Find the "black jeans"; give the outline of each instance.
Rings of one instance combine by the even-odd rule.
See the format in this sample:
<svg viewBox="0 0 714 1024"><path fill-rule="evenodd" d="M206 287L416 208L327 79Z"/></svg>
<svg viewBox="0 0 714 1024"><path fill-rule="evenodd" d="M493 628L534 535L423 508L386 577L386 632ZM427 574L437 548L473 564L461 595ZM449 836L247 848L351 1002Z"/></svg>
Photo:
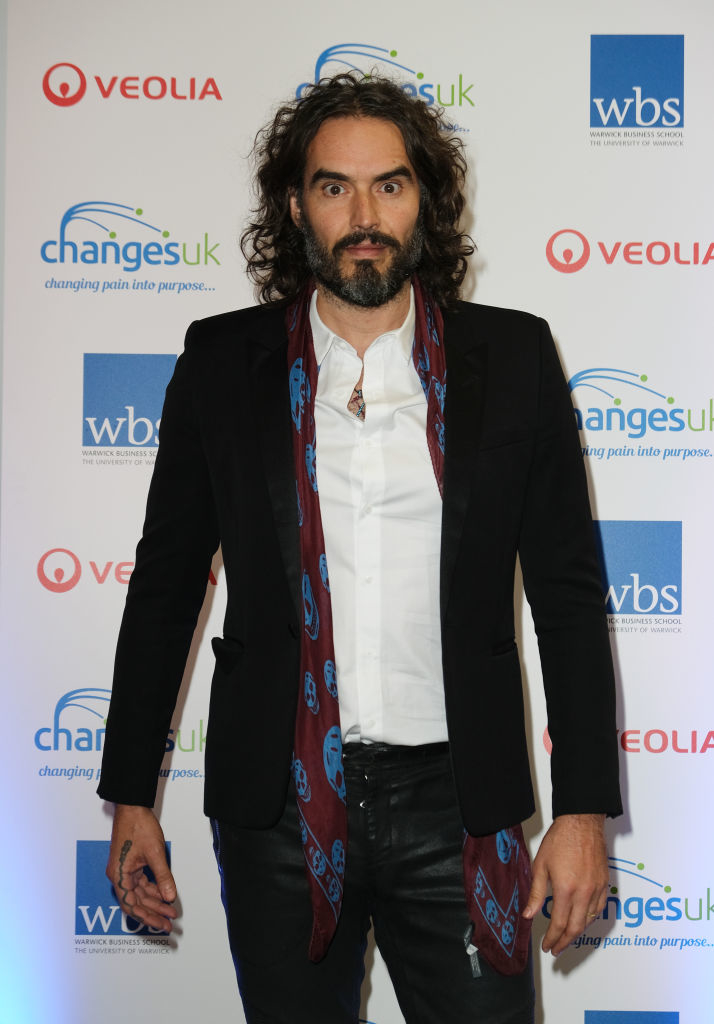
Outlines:
<svg viewBox="0 0 714 1024"><path fill-rule="evenodd" d="M534 1000L532 964L520 976L504 977L492 971L481 957L481 977L474 978L463 940L469 924L464 897L461 854L463 835L446 744L409 748L348 743L343 749L348 811L348 845L343 908L335 937L324 960L311 964L307 954L312 918L293 787L279 824L269 830L248 830L213 821L214 845L220 870L230 943L248 1024L357 1024L367 933L372 922L378 947L386 964L407 1024L532 1024Z"/></svg>

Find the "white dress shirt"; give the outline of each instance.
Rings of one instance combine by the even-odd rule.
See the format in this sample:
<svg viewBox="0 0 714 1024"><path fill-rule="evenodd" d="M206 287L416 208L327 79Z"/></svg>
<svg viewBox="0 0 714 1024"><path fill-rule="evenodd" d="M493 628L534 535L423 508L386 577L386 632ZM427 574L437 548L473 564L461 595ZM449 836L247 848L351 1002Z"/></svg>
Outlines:
<svg viewBox="0 0 714 1024"><path fill-rule="evenodd" d="M441 656L439 593L440 539L442 505L426 440L426 399L412 359L415 317L413 292L408 316L402 326L375 339L365 353L362 391L367 410L362 421L346 408L364 365L352 346L329 330L318 317L314 292L310 314L318 372L315 406L317 480L330 586L340 716L343 739L410 745L443 741L447 738Z"/></svg>

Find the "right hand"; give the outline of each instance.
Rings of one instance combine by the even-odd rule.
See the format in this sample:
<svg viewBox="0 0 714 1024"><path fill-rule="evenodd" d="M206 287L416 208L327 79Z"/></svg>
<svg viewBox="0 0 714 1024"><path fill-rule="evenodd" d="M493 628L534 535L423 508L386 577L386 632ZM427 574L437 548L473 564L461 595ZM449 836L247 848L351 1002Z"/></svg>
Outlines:
<svg viewBox="0 0 714 1024"><path fill-rule="evenodd" d="M106 873L113 885L122 910L130 916L155 929L171 932L172 922L179 914L173 905L177 895L176 886L166 858L163 832L152 810L142 806L116 804L109 859ZM150 882L142 869L149 866L156 880L155 884Z"/></svg>

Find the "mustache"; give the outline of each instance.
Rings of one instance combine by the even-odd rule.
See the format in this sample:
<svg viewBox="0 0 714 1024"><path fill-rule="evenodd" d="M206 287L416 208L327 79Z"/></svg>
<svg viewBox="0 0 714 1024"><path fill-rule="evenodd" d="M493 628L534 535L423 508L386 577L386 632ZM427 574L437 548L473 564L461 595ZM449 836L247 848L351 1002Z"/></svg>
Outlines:
<svg viewBox="0 0 714 1024"><path fill-rule="evenodd" d="M399 250L401 247L400 243L393 237L376 231L369 232L361 231L356 231L339 240L333 247L333 255L337 254L344 249L367 242L372 245L381 245Z"/></svg>

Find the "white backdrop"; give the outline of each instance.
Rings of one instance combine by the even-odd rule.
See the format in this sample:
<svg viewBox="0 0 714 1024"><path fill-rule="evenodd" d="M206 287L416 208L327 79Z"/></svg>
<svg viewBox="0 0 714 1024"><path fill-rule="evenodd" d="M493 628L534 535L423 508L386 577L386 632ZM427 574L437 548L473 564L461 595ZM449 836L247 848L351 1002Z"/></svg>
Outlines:
<svg viewBox="0 0 714 1024"><path fill-rule="evenodd" d="M714 915L710 786L714 725L709 646L710 513L713 467L711 182L714 8L700 0L679 3L544 0L540 4L454 1L447 9L364 0L358 9L309 0L301 7L207 0L202 3L8 0L2 490L2 660L7 706L2 754L7 807L0 873L3 889L0 1019L4 1024L87 1024L95 1022L241 1018L206 823L201 816L202 751L211 663L208 636L219 632L224 598L220 565L215 568L164 766L160 805L181 897L181 927L171 940L146 936L120 917L102 873L111 818L94 795L117 629L151 470L162 391L190 320L253 302L236 242L250 205L248 153L254 133L301 83L349 66L389 68L411 88L445 103L471 159L470 228L479 245L466 298L531 310L550 319L571 383L603 546L619 691L618 721L627 814L608 826L612 871L607 915L557 961L538 957L539 1019L552 1024L701 1024L710 1020ZM519 601L532 728L531 749L542 811L527 825L533 851L548 822L550 796L544 703L527 606ZM402 1021L378 954L364 988L363 1018L375 1024Z"/></svg>

